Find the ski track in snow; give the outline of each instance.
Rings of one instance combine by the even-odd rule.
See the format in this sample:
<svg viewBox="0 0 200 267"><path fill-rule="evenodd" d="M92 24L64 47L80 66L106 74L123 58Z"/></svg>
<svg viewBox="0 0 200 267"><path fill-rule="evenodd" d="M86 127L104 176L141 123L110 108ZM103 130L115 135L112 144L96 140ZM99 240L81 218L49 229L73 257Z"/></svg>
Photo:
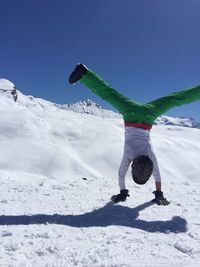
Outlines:
<svg viewBox="0 0 200 267"><path fill-rule="evenodd" d="M200 250L200 224L199 220L200 208L199 176L200 168L199 152L200 148L200 130L173 126L155 126L152 131L152 139L158 159L163 180L163 190L166 196L171 202L170 206L160 207L149 202L153 198L154 182L152 178L145 186L138 186L133 183L129 172L126 179L127 185L131 196L126 202L114 205L110 201L110 196L118 192L117 173L123 150L123 123L120 118L101 118L89 115L76 113L72 111L56 109L40 100L40 106L27 104L32 100L22 95L17 104L5 96L1 97L0 138L1 147L0 162L0 186L1 190L0 201L0 266L124 266L199 266ZM41 110L41 103L46 107Z"/></svg>

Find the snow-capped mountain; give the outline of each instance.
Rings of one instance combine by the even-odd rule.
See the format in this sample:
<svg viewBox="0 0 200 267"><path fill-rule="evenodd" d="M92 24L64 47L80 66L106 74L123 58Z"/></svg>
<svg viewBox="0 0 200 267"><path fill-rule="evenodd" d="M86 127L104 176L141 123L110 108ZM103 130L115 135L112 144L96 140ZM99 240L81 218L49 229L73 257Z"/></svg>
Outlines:
<svg viewBox="0 0 200 267"><path fill-rule="evenodd" d="M187 127L196 128L200 128L200 123L195 120L194 118L180 117L176 117L176 118L163 115L162 115L155 121L155 125L165 125L178 126Z"/></svg>
<svg viewBox="0 0 200 267"><path fill-rule="evenodd" d="M67 110L72 110L75 112L88 114L98 116L104 118L121 118L121 115L117 113L110 110L107 110L103 108L99 105L89 99L87 100L79 101L79 102L72 104L64 105L60 107Z"/></svg>
<svg viewBox="0 0 200 267"><path fill-rule="evenodd" d="M13 99L16 103L17 99L17 92L16 88L13 83L6 79L0 79L0 93L3 94L9 98Z"/></svg>
<svg viewBox="0 0 200 267"><path fill-rule="evenodd" d="M95 266L115 267L127 266L187 266L191 267L199 265L200 241L199 215L200 211L200 181L199 177L200 169L200 130L195 128L175 126L177 119L172 120L173 125L155 125L151 132L151 138L154 149L157 156L162 178L162 190L171 204L165 207L153 205L151 201L153 197L152 192L155 188L153 176L144 186L135 185L129 171L126 178L126 186L129 190L130 198L125 202L114 205L110 202L110 197L119 192L117 174L123 151L124 128L122 118L116 113L112 112L106 117L107 111L93 103L86 101L71 105L58 105L45 100L23 95L10 81L0 80L0 152L0 266ZM16 90L16 101L13 95L12 90Z"/></svg>
<svg viewBox="0 0 200 267"><path fill-rule="evenodd" d="M38 108L48 108L46 109L52 108L66 110L70 110L78 113L87 114L98 116L104 118L123 118L119 113L108 110L103 108L98 104L90 100L85 100L77 102L77 103L61 105L52 103L43 99L35 98L32 96L25 96L18 90L16 88L14 84L8 80L4 79L0 79L0 94L6 95L8 97L14 100L15 102L18 101L18 103L27 107ZM155 121L155 125L165 125L178 126L196 128L200 128L200 123L195 120L196 119L191 118L179 117L175 118L164 115L162 115Z"/></svg>

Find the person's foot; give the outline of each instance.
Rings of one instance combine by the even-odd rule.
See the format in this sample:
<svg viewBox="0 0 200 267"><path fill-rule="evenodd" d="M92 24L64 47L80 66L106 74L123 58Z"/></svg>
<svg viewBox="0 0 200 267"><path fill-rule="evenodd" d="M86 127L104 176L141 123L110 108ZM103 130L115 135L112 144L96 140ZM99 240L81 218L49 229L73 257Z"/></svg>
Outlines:
<svg viewBox="0 0 200 267"><path fill-rule="evenodd" d="M70 84L74 84L75 83L82 78L82 77L88 70L86 66L82 64L78 64L75 68L73 72L70 74L69 81Z"/></svg>

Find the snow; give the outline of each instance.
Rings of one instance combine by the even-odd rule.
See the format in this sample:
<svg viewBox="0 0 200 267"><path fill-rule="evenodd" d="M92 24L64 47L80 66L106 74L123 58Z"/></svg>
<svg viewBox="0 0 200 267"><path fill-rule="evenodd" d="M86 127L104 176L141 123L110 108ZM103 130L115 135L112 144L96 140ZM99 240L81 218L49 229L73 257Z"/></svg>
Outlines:
<svg viewBox="0 0 200 267"><path fill-rule="evenodd" d="M200 123L198 123L195 119L191 118L179 117L181 118L175 118L164 115L160 116L156 121L155 124L158 125L171 125L187 127L198 128L200 128Z"/></svg>
<svg viewBox="0 0 200 267"><path fill-rule="evenodd" d="M170 206L162 207L152 204L154 184L153 177L146 185L138 186L132 182L130 171L127 175L126 181L131 197L125 202L115 205L110 202L110 197L118 192L117 172L123 151L123 122L120 116L104 110L100 113L97 106L97 115L92 103L92 115L88 114L91 110L80 108L80 102L77 109L72 110L69 105L61 106L45 100L23 95L18 89L17 93L18 99L14 101L10 92L14 88L14 84L0 80L0 119L0 142L1 146L0 161L0 186L1 190L0 201L0 266L199 266L200 246L200 224L199 220L200 206L200 181L199 177L200 169L200 130L195 128L175 126L181 119L170 118L174 125L164 125L158 123L152 130L152 141L159 163L162 176L164 194L171 202Z"/></svg>
<svg viewBox="0 0 200 267"><path fill-rule="evenodd" d="M0 78L0 88L6 90L12 90L14 88L14 84L10 81L8 79Z"/></svg>

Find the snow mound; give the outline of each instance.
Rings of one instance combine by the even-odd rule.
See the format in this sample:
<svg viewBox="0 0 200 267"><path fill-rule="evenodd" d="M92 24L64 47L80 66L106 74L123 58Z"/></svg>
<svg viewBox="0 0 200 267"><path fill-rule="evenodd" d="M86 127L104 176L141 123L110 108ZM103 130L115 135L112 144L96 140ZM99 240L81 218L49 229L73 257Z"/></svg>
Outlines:
<svg viewBox="0 0 200 267"><path fill-rule="evenodd" d="M159 162L162 179L162 190L171 203L167 208L154 205L151 201L154 188L154 180L150 179L148 183L142 186L134 184L129 171L126 178L126 183L131 196L126 202L113 205L110 201L111 196L119 192L117 177L117 171L120 163L123 150L124 131L122 118L110 113L106 115L101 107L90 101L84 101L71 105L58 105L45 100L23 95L18 89L16 102L11 93L14 87L7 88L6 83L1 81L0 98L0 142L1 146L0 161L0 207L1 211L0 220L0 235L1 239L0 262L2 266L41 266L41 261L43 266L156 266L195 266L199 265L200 243L199 218L200 208L199 180L200 166L200 130L189 127L190 119L185 121L188 127L174 126L181 121L164 116L151 132L153 146Z"/></svg>

